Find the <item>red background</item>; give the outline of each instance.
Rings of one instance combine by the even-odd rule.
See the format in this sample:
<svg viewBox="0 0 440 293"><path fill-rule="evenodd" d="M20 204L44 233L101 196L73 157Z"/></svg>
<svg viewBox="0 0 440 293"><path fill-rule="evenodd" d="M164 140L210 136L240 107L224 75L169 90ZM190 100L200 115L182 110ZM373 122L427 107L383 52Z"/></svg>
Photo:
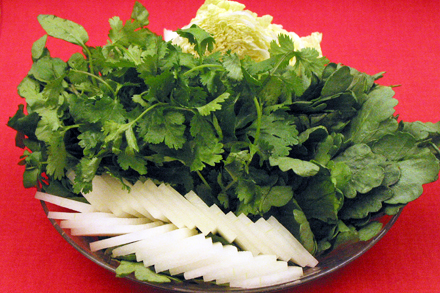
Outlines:
<svg viewBox="0 0 440 293"><path fill-rule="evenodd" d="M65 1L41 0L2 0L1 5L0 42L0 145L0 185L3 191L0 197L0 292L122 292L158 292L118 278L85 258L64 241L47 220L38 201L33 199L34 191L23 189L21 182L23 169L16 164L23 151L14 147L14 132L4 125L22 101L16 93L16 87L31 67L30 51L33 42L45 34L37 22L37 14L54 14L82 24L90 35L89 45L104 45L107 39L109 17L119 16L124 20L129 19L134 1L110 0ZM274 17L274 23L282 24L286 29L304 36L316 31L323 32L322 52L333 62L343 63L370 74L386 71L386 76L379 83L387 85L403 85L395 89L398 101L397 112L406 121L439 121L440 93L439 55L440 49L440 6L438 0L404 0L336 1L302 0L290 1L242 0L246 7L260 15L269 14ZM440 292L440 233L439 200L440 182L427 185L422 196L407 206L391 231L371 250L348 266L322 280L290 291L307 293L354 292ZM165 0L161 1L141 1L150 13L150 29L160 34L164 28L176 29L188 23L204 0L183 1ZM65 59L78 49L61 41L50 39L48 46L53 56Z"/></svg>

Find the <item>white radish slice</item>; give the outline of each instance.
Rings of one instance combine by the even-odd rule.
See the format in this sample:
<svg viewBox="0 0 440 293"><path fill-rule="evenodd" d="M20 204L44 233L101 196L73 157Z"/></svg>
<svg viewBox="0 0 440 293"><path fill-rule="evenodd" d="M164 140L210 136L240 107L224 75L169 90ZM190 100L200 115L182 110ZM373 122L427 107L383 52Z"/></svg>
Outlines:
<svg viewBox="0 0 440 293"><path fill-rule="evenodd" d="M218 270L230 265L234 265L235 264L243 261L247 258L248 259L252 259L252 253L250 252L239 251L235 249L231 249L231 245L227 245L228 249L225 249L220 258L217 259L217 260L200 267L195 268L191 270L184 272L184 278L187 280L202 277L210 272Z"/></svg>
<svg viewBox="0 0 440 293"><path fill-rule="evenodd" d="M255 226L261 235L264 235L264 239L266 239L271 242L271 247L276 253L276 254L281 260L286 261L292 260L293 261L292 257L296 254L294 250L282 236L282 235L275 231L275 230L264 218L260 218L255 222Z"/></svg>
<svg viewBox="0 0 440 293"><path fill-rule="evenodd" d="M211 222L213 226L211 229L211 233L215 234L218 233L218 229L217 224L213 218L209 210L209 206L193 191L190 191L183 197L193 206Z"/></svg>
<svg viewBox="0 0 440 293"><path fill-rule="evenodd" d="M138 197L138 193L133 191L134 185L131 184L127 182L126 183L130 188L131 189L127 192L127 196L130 198L130 202L131 204L133 209L137 210L141 215L153 221L157 220L156 218L151 215L151 214L142 202L142 200ZM135 184L139 182L140 185L142 185L142 181L137 181Z"/></svg>
<svg viewBox="0 0 440 293"><path fill-rule="evenodd" d="M95 219L108 218L116 218L115 214L110 213L96 212L87 212L83 213L77 212L63 212L49 211L47 216L49 219L66 220L79 220L86 219L91 220Z"/></svg>
<svg viewBox="0 0 440 293"><path fill-rule="evenodd" d="M110 176L110 175L105 174L101 176L116 196L117 196L119 203L124 211L137 217L145 217L140 208L141 207L136 201L128 190L124 188L122 182L118 179ZM127 182L124 182L129 186L131 185Z"/></svg>
<svg viewBox="0 0 440 293"><path fill-rule="evenodd" d="M179 274L186 272L194 271L200 268L209 266L209 265L223 261L226 258L237 255L238 251L237 247L232 245L224 245L226 246L221 245L222 247L221 251L217 254L215 254L208 258L196 261L196 262L181 266L170 270L170 274L174 275ZM217 243L213 244L216 245Z"/></svg>
<svg viewBox="0 0 440 293"><path fill-rule="evenodd" d="M137 200L143 207L148 213L150 213L153 218L165 222L169 222L169 219L164 216L160 209L151 199L152 195L146 187L150 185L152 187L157 188L155 184L149 179L149 183L145 182L137 181L131 188L131 193L133 197L137 199Z"/></svg>
<svg viewBox="0 0 440 293"><path fill-rule="evenodd" d="M205 240L205 236L202 234L196 234L198 235L191 236L183 239L179 241L175 241L167 244L160 247L142 249L142 251L136 253L137 257L139 254L146 268L147 267L154 265L160 262L160 260L167 257L167 255L175 254L177 250L180 252L185 251L191 247L197 245L202 241Z"/></svg>
<svg viewBox="0 0 440 293"><path fill-rule="evenodd" d="M111 200L112 202L113 209L118 208L123 213L137 217L142 216L140 213L133 209L128 197L127 199L125 196L127 191L123 190L123 187L121 182L107 174L103 174L96 179L97 175L92 181L97 181L98 184L101 180L103 185L105 185L106 192L102 192L105 197L105 200ZM117 216L123 217L122 214Z"/></svg>
<svg viewBox="0 0 440 293"><path fill-rule="evenodd" d="M288 266L287 262L281 261L277 261L276 256L272 255L260 255L253 258L250 262L227 269L220 272L217 272L216 281L217 284L221 284L230 283L231 281L240 280L271 274L287 270Z"/></svg>
<svg viewBox="0 0 440 293"><path fill-rule="evenodd" d="M178 208L182 210L182 211L192 222L192 226L197 227L204 235L208 235L210 233L214 233L216 228L215 224L211 219L207 217L198 209L193 205L177 191L172 187L168 185L165 185L166 189L168 189L172 198L172 202L176 205L178 205Z"/></svg>
<svg viewBox="0 0 440 293"><path fill-rule="evenodd" d="M217 230L219 234L225 238L229 243L233 243L234 241L237 237L238 236L230 221L227 218L224 212L215 204L213 204L209 209L210 215L212 215L212 217L217 226Z"/></svg>
<svg viewBox="0 0 440 293"><path fill-rule="evenodd" d="M215 280L218 276L217 277L217 272L219 272L225 269L225 268L238 266L251 260L252 260L253 256L251 252L247 251L239 251L236 257L233 258L226 262L221 262L215 265L213 268L208 271L203 273L203 279L206 283L207 282Z"/></svg>
<svg viewBox="0 0 440 293"><path fill-rule="evenodd" d="M134 216L123 209L121 205L121 201L105 181L102 176L95 176L92 181L92 190L88 193L84 193L83 195L92 205L96 205L99 210L107 212L109 211L119 217L129 217Z"/></svg>
<svg viewBox="0 0 440 293"><path fill-rule="evenodd" d="M192 230L185 228L180 229L176 229L166 233L160 234L155 237L149 237L142 240L127 244L120 247L115 248L112 252L112 256L114 257L132 254L135 253L138 262L141 261L142 253L143 249L149 249L166 245L171 242L179 241L181 239L189 237L197 234L196 229Z"/></svg>
<svg viewBox="0 0 440 293"><path fill-rule="evenodd" d="M314 267L318 264L318 260L311 255L297 239L274 217L272 216L266 221L271 225L282 235L297 252L297 254L294 258L294 261L302 266L307 266Z"/></svg>
<svg viewBox="0 0 440 293"><path fill-rule="evenodd" d="M215 242L217 243L213 243L212 248L209 250L200 251L199 254L192 258L190 262L184 263L173 263L169 268L169 273L172 275L176 275L184 273L186 271L212 263L217 259L218 261L222 255L224 248L220 242Z"/></svg>
<svg viewBox="0 0 440 293"><path fill-rule="evenodd" d="M181 220L181 215L172 208L170 203L166 199L165 201L163 196L159 190L159 187L154 184L151 180L147 180L144 184L146 188L146 194L148 199L167 219L174 224L179 228L185 227L185 223Z"/></svg>
<svg viewBox="0 0 440 293"><path fill-rule="evenodd" d="M210 207L195 193L193 191L189 191L184 197L194 206L210 220L216 227L215 229L211 228L213 234L217 233L221 235L226 240L230 243L233 243L237 236L237 235L232 228L230 224L227 220L224 213L218 206L214 204Z"/></svg>
<svg viewBox="0 0 440 293"><path fill-rule="evenodd" d="M124 234L131 233L142 230L151 228L153 226L157 225L157 223L151 223L140 225L118 225L110 226L104 225L106 226L100 225L95 226L90 224L88 227L79 228L75 228L71 229L71 234L77 236L114 236Z"/></svg>
<svg viewBox="0 0 440 293"><path fill-rule="evenodd" d="M299 279L303 275L303 271L301 267L290 266L287 270L284 271L258 277L250 278L248 279L231 281L230 284L231 287L238 287L247 289L256 288L275 285L281 284Z"/></svg>
<svg viewBox="0 0 440 293"><path fill-rule="evenodd" d="M177 206L172 194L165 184L160 184L157 189L158 199L162 204L162 205L167 206L167 210L169 214L172 219L170 219L174 224L180 228L182 227L186 227L190 229L194 229L196 227L194 223L189 216L184 208L184 207Z"/></svg>
<svg viewBox="0 0 440 293"><path fill-rule="evenodd" d="M156 273L159 273L168 270L172 267L178 265L182 265L190 262L194 259L200 256L201 252L205 251L209 251L213 249L212 238L208 237L196 242L182 247L184 250L177 248L176 250L167 252L167 253L162 255L156 262L154 266Z"/></svg>
<svg viewBox="0 0 440 293"><path fill-rule="evenodd" d="M127 225L138 225L152 222L148 219L144 218L97 218L92 220L88 219L76 220L64 220L60 222L60 228L77 228L86 227L90 225L96 226Z"/></svg>
<svg viewBox="0 0 440 293"><path fill-rule="evenodd" d="M247 229L243 225L238 218L233 212L228 212L224 217L228 220L237 236L235 240L238 246L239 246L244 250L250 251L255 256L261 253L261 251L256 247L254 243L256 241L252 241L252 236Z"/></svg>
<svg viewBox="0 0 440 293"><path fill-rule="evenodd" d="M255 223L251 220L244 214L240 214L237 218L242 225L243 229L246 230L248 236L249 235L250 240L255 247L263 254L273 255L277 255L275 251L272 248L272 247L271 243L268 243L269 239L264 235L258 231L255 226Z"/></svg>
<svg viewBox="0 0 440 293"><path fill-rule="evenodd" d="M126 234L112 237L95 241L90 243L90 247L91 251L96 251L107 248L114 247L142 240L150 237L154 237L158 235L163 234L176 229L177 227L172 224L167 224L163 225L163 223L157 220L157 225L148 229L143 230L136 232ZM125 254L119 254L122 255L127 255Z"/></svg>
<svg viewBox="0 0 440 293"><path fill-rule="evenodd" d="M43 192L37 191L35 195L35 198L55 205L79 212L94 212L95 210L93 206L89 204L66 198L49 194Z"/></svg>

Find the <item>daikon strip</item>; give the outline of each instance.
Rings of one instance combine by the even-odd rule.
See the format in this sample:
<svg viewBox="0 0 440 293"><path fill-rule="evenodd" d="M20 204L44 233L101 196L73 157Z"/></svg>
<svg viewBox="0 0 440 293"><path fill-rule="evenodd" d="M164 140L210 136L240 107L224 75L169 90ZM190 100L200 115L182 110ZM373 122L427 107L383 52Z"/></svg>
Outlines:
<svg viewBox="0 0 440 293"><path fill-rule="evenodd" d="M217 226L218 233L226 239L229 243L233 243L236 238L237 238L237 234L233 228L233 227L226 217L224 212L215 204L214 204L207 210L209 211L211 216L215 222Z"/></svg>
<svg viewBox="0 0 440 293"><path fill-rule="evenodd" d="M161 234L171 231L177 228L174 224L163 224L159 221L157 221L157 226L152 227L148 229L143 230L136 232L126 234L112 237L95 241L90 243L90 247L91 251L96 251L107 248L114 247L142 240L150 237L154 237Z"/></svg>
<svg viewBox="0 0 440 293"><path fill-rule="evenodd" d="M180 207L176 206L170 193L165 184L162 184L157 187L156 193L157 195L156 199L160 202L162 206L166 207L165 211L166 209L167 216L178 228L186 227L190 229L194 229L195 227L194 223L190 219L188 215L184 211L182 211Z"/></svg>
<svg viewBox="0 0 440 293"><path fill-rule="evenodd" d="M189 261L182 262L181 260L174 262L168 266L168 268L170 275L175 275L183 273L191 268L194 268L199 266L203 266L204 264L212 262L213 259L221 257L224 249L222 244L219 242L213 243L213 244L211 249L207 250L200 251L197 255L193 256Z"/></svg>
<svg viewBox="0 0 440 293"><path fill-rule="evenodd" d="M155 223L147 223L149 224L137 225L121 225L109 226L97 225L99 226L90 225L87 227L79 228L75 228L71 229L71 234L78 236L113 236L117 235L126 234L151 228L153 226L158 224Z"/></svg>
<svg viewBox="0 0 440 293"><path fill-rule="evenodd" d="M94 212L95 210L93 206L89 204L66 198L49 194L43 192L37 191L35 195L35 198L49 203L75 211L80 212Z"/></svg>
<svg viewBox="0 0 440 293"><path fill-rule="evenodd" d="M303 275L303 271L301 267L289 266L287 270L281 272L277 272L272 274L247 279L231 281L229 285L232 287L238 287L248 289L276 285L297 280Z"/></svg>
<svg viewBox="0 0 440 293"><path fill-rule="evenodd" d="M314 267L319 263L304 247L276 218L272 216L266 221L270 224L282 235L297 252L297 256L295 257L295 261L302 266L307 266Z"/></svg>
<svg viewBox="0 0 440 293"><path fill-rule="evenodd" d="M183 243L173 251L169 251L165 254L161 255L160 256L155 263L154 266L156 273L159 273L167 270L176 264L185 264L191 261L196 258L204 251L208 251L212 249L212 238L208 237L209 238L201 238L201 240L194 243L187 244Z"/></svg>
<svg viewBox="0 0 440 293"><path fill-rule="evenodd" d="M132 217L133 215L122 210L121 206L119 205L118 200L115 196L114 192L111 189L101 176L95 176L92 181L92 190L86 193L83 193L83 196L93 205L100 211L106 212L110 212L114 214L119 217Z"/></svg>
<svg viewBox="0 0 440 293"><path fill-rule="evenodd" d="M185 251L205 239L205 236L202 234L196 234L198 235L191 236L178 241L171 242L167 244L160 247L151 248L147 249L142 249L142 251L135 254L140 257L146 267L151 266L155 264L167 255L175 253L176 250L181 252Z"/></svg>
<svg viewBox="0 0 440 293"><path fill-rule="evenodd" d="M110 213L98 212L63 212L49 211L47 216L49 219L66 220L75 220L86 219L90 220L104 218L116 218L115 214Z"/></svg>
<svg viewBox="0 0 440 293"><path fill-rule="evenodd" d="M151 200L151 196L155 196L151 194L146 186L149 184L151 184L155 186L151 186L156 188L155 184L149 179L149 183L138 181L133 185L131 187L131 193L133 197L137 199L137 200L143 207L149 213L150 213L153 218L165 222L170 222L168 218L166 218L160 210L160 206L157 206L153 200Z"/></svg>
<svg viewBox="0 0 440 293"><path fill-rule="evenodd" d="M127 188L123 186L119 179L109 176L111 175L104 174L101 176L107 184L111 191L117 199L120 206L121 206L122 210L134 216L139 217L146 217L138 209L139 206L133 198Z"/></svg>
<svg viewBox="0 0 440 293"><path fill-rule="evenodd" d="M237 255L238 251L237 247L232 245L227 245L223 246L220 242L215 244L220 244L221 248L218 254L214 254L211 256L204 259L201 259L191 263L174 268L170 269L170 274L173 275L180 274L186 272L193 271L199 268L208 266L208 265L222 261L226 258Z"/></svg>
<svg viewBox="0 0 440 293"><path fill-rule="evenodd" d="M230 225L237 236L235 240L238 246L239 246L244 250L250 251L255 256L261 253L261 252L257 247L255 244L255 239L253 242L252 237L245 227L241 224L237 216L232 212L228 212L225 216L226 220L229 221Z"/></svg>
<svg viewBox="0 0 440 293"><path fill-rule="evenodd" d="M240 280L257 277L280 272L284 271L288 269L288 263L284 261L277 261L276 256L270 255L260 255L253 258L250 262L228 268L224 270L217 272L215 279L217 284L221 284L230 283L231 281Z"/></svg>
<svg viewBox="0 0 440 293"><path fill-rule="evenodd" d="M77 228L86 227L90 225L97 226L101 226L124 225L135 225L151 223L150 219L142 218L121 218L115 217L117 218L98 218L92 219L70 220L64 220L60 222L60 228Z"/></svg>
<svg viewBox="0 0 440 293"><path fill-rule="evenodd" d="M217 262L210 263L204 266L195 268L195 269L184 272L184 278L187 280L196 278L201 277L214 271L219 270L228 266L232 266L247 260L251 259L253 256L251 252L247 251L238 251L234 252L229 250L228 253L223 255L224 256L216 261Z"/></svg>
<svg viewBox="0 0 440 293"><path fill-rule="evenodd" d="M166 184L165 187L169 192L169 193L172 198L172 202L187 215L189 220L192 222L191 226L196 227L205 235L215 232L216 228L214 221L206 216L177 191L172 187Z"/></svg>
<svg viewBox="0 0 440 293"><path fill-rule="evenodd" d="M175 241L192 236L197 234L197 230L193 229L183 228L169 231L162 234L159 234L155 237L151 237L138 241L131 243L115 248L112 252L112 256L115 257L127 255L134 253L136 254L137 262L141 261L140 257L142 256L142 250L147 249L164 246L171 242Z"/></svg>
<svg viewBox="0 0 440 293"><path fill-rule="evenodd" d="M281 260L286 261L290 260L294 261L294 257L296 254L294 250L282 236L282 235L277 232L264 218L260 218L255 222L255 226L259 233L265 237L261 236L259 237L266 239L270 241L271 247L275 252Z"/></svg>

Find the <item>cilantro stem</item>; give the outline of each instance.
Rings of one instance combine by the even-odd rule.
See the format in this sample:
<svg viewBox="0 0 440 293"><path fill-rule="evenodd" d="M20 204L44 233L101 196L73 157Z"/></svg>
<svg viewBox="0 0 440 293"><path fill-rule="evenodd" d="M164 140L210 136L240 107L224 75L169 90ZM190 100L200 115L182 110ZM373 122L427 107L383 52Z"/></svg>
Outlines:
<svg viewBox="0 0 440 293"><path fill-rule="evenodd" d="M207 181L204 177L200 172L201 171L196 171L197 174L202 181L206 187L208 187L209 190L211 190L211 187Z"/></svg>
<svg viewBox="0 0 440 293"><path fill-rule="evenodd" d="M256 96L253 100L257 111L257 122L256 120L257 126L255 133L254 142L253 144L256 145L258 140L259 140L261 127L262 119L262 108L257 98Z"/></svg>
<svg viewBox="0 0 440 293"><path fill-rule="evenodd" d="M111 92L112 92L115 97L116 95L116 93L114 89L104 80L98 76L92 73L87 72L85 71L74 69L69 69L71 70L78 73L84 74L90 76L95 79L99 81L104 84L107 88L109 88Z"/></svg>
<svg viewBox="0 0 440 293"><path fill-rule="evenodd" d="M87 46L85 45L81 46L83 47L87 54L89 62L89 66L91 74L94 74L94 66L91 52ZM94 79L92 79L92 82L95 86L96 84L96 83Z"/></svg>
<svg viewBox="0 0 440 293"><path fill-rule="evenodd" d="M184 77L192 72L203 69L204 68L212 67L213 68L223 68L223 66L218 64L205 64L197 66L196 66L182 74Z"/></svg>

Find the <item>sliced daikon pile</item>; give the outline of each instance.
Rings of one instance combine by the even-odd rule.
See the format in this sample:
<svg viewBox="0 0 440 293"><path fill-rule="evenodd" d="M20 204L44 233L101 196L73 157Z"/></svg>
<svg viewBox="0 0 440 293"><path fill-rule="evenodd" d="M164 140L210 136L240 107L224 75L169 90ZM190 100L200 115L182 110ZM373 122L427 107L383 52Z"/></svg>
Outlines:
<svg viewBox="0 0 440 293"><path fill-rule="evenodd" d="M98 226L127 225L137 225L142 224L151 223L151 220L146 218L122 218L117 217L113 218L102 218L74 220L64 220L60 222L60 228L77 228L86 227L90 225Z"/></svg>
<svg viewBox="0 0 440 293"><path fill-rule="evenodd" d="M238 235L237 234L233 228L232 224L227 218L224 212L215 204L213 204L209 209L210 214L212 218L216 224L218 233L219 234L226 240L230 243L233 243L235 239L236 239Z"/></svg>
<svg viewBox="0 0 440 293"><path fill-rule="evenodd" d="M151 219L152 221L157 220L144 205L144 201L139 197L139 193L137 191L137 187L141 186L142 188L144 182L140 181L136 181L135 185L128 182L125 182L126 185L129 186L128 196L130 197L131 204L132 204L134 209L135 209L142 215L147 218Z"/></svg>
<svg viewBox="0 0 440 293"><path fill-rule="evenodd" d="M237 236L235 240L235 243L244 250L251 251L254 256L260 254L261 252L258 248L255 243L255 239L252 239L252 236L245 226L241 223L237 216L232 212L228 212L225 216L225 217L230 224L230 225Z"/></svg>
<svg viewBox="0 0 440 293"><path fill-rule="evenodd" d="M230 267L224 270L216 272L216 275L215 279L217 284L222 284L229 283L236 280L242 280L276 273L284 271L288 269L288 263L284 261L278 261L275 255L260 255L255 257L250 261L234 267Z"/></svg>
<svg viewBox="0 0 440 293"><path fill-rule="evenodd" d="M103 239L95 241L90 243L90 247L91 251L97 251L102 249L114 247L131 243L152 237L156 237L158 235L166 233L173 230L177 229L176 225L170 224L164 224L160 221L156 221L156 226L152 226L151 228L135 232ZM133 253L130 252L126 254Z"/></svg>
<svg viewBox="0 0 440 293"><path fill-rule="evenodd" d="M216 232L216 226L213 220L209 218L196 207L192 204L184 197L177 191L172 187L166 184L165 187L169 192L172 202L176 205L179 210L188 217L188 220L192 222L190 226L186 226L189 228L196 227L205 235Z"/></svg>
<svg viewBox="0 0 440 293"><path fill-rule="evenodd" d="M193 206L210 221L212 226L214 226L209 229L211 229L211 233L216 234L218 231L218 227L209 210L209 206L193 191L190 191L183 197Z"/></svg>
<svg viewBox="0 0 440 293"><path fill-rule="evenodd" d="M236 257L232 259L231 259L227 262L223 262L217 263L214 267L214 269L210 269L209 271L203 273L202 276L204 281L207 282L215 280L218 276L217 272L220 272L227 268L239 266L244 263L246 263L252 259L253 257L252 253L248 251L239 251Z"/></svg>
<svg viewBox="0 0 440 293"><path fill-rule="evenodd" d="M161 202L163 206L166 206L166 209L169 214L171 222L180 228L185 227L192 229L196 227L190 216L187 213L189 212L185 208L177 204L176 199L174 198L172 193L165 183L161 183L157 188L157 199Z"/></svg>
<svg viewBox="0 0 440 293"><path fill-rule="evenodd" d="M303 275L303 271L301 267L289 266L287 270L271 274L258 277L250 278L241 280L237 280L231 281L229 285L232 287L238 287L247 289L263 287L281 284L299 279Z"/></svg>
<svg viewBox="0 0 440 293"><path fill-rule="evenodd" d="M92 190L87 193L83 193L83 196L94 206L101 211L106 212L110 212L114 214L119 217L130 217L134 214L129 213L123 209L123 206L121 206L121 201L119 198L101 176L95 176L92 181Z"/></svg>
<svg viewBox="0 0 440 293"><path fill-rule="evenodd" d="M189 280L201 277L217 269L222 268L222 266L226 266L232 261L237 260L241 252L235 246L231 245L224 245L222 251L218 255L191 265L187 268L183 274L184 280ZM248 252L244 255L252 259L252 253Z"/></svg>
<svg viewBox="0 0 440 293"><path fill-rule="evenodd" d="M203 252L204 253L213 249L212 238L208 237L209 238L202 238L198 241L189 244L181 243L175 250L171 250L164 254L158 256L157 260L154 265L156 273L159 273L168 270L172 267L189 263L194 259L201 256L199 255Z"/></svg>
<svg viewBox="0 0 440 293"><path fill-rule="evenodd" d="M284 239L282 235L275 230L264 218L260 218L255 222L255 226L262 235L264 235L264 238L269 240L271 244L271 247L276 253L281 260L287 261L291 260L294 261L294 257L296 254L294 248L290 246L288 242Z"/></svg>
<svg viewBox="0 0 440 293"><path fill-rule="evenodd" d="M185 251L191 247L198 244L205 240L205 236L202 234L199 234L192 236L160 246L152 247L144 247L139 251L136 252L136 258L142 260L145 266L148 267L157 264L161 259L165 258L170 254L175 254L176 252L181 253Z"/></svg>
<svg viewBox="0 0 440 293"><path fill-rule="evenodd" d="M181 239L189 237L197 234L197 230L185 228L182 228L169 231L158 235L154 237L149 237L142 240L131 243L115 248L112 252L112 256L115 257L127 255L134 253L136 254L137 262L141 261L142 253L145 249L154 249L157 247L161 247L173 242L179 241Z"/></svg>
<svg viewBox="0 0 440 293"><path fill-rule="evenodd" d="M110 213L98 212L63 212L49 211L47 216L49 219L66 220L82 220L86 219L89 220L105 218L116 218L115 214Z"/></svg>
<svg viewBox="0 0 440 293"><path fill-rule="evenodd" d="M136 198L139 203L150 213L153 218L165 222L169 222L169 219L165 217L165 216L161 211L160 206L157 206L157 203L150 198L154 195L151 190L152 188L157 189L157 186L150 180L147 182L138 181L133 185L131 187L131 192L132 196Z"/></svg>
<svg viewBox="0 0 440 293"><path fill-rule="evenodd" d="M90 204L81 202L74 200L58 196L53 195L46 193L38 191L37 191L35 195L35 198L55 205L69 209L73 211L82 212L94 212L95 208Z"/></svg>
<svg viewBox="0 0 440 293"><path fill-rule="evenodd" d="M212 244L212 249L203 251L200 251L198 255L191 259L191 261L183 264L178 263L173 264L169 269L169 273L172 275L176 275L184 273L186 271L194 269L198 267L202 267L219 260L223 257L224 248L221 242L217 242ZM234 246L230 246L235 248L237 250Z"/></svg>
<svg viewBox="0 0 440 293"><path fill-rule="evenodd" d="M255 223L251 220L244 214L241 214L237 217L243 228L246 231L249 238L253 245L263 254L274 255L278 255L276 251L273 249L273 245L268 237L263 234L256 228Z"/></svg>
<svg viewBox="0 0 440 293"><path fill-rule="evenodd" d="M139 217L143 217L152 218L150 213L144 210L142 205L139 204L130 191L126 186L131 186L130 182L124 181L125 186L123 186L123 183L118 179L106 174L103 174L102 177L116 195L119 201L122 206L123 210L135 216Z"/></svg>
<svg viewBox="0 0 440 293"><path fill-rule="evenodd" d="M155 207L156 206L167 219L174 224L179 228L186 227L186 223L183 219L183 217L175 207L167 200L165 195L163 194L161 189L155 184L151 180L147 180L144 184L147 191L146 194Z"/></svg>
<svg viewBox="0 0 440 293"><path fill-rule="evenodd" d="M126 195L128 194L127 190L124 190L121 182L117 179L112 177L108 174L103 173L101 176L97 176L92 180L102 181L105 185L106 191L104 195L107 199L112 201L114 204L113 208L117 207L123 212L130 215L137 217L143 217L133 206L132 202L130 201L131 197Z"/></svg>
<svg viewBox="0 0 440 293"><path fill-rule="evenodd" d="M271 225L287 240L290 246L294 248L297 253L298 254L294 257L294 261L299 265L304 266L314 267L319 263L304 247L275 217L272 216L266 221Z"/></svg>
<svg viewBox="0 0 440 293"><path fill-rule="evenodd" d="M130 233L150 228L158 224L154 222L146 224L138 225L115 225L111 226L105 225L90 225L86 227L79 228L75 228L71 229L71 234L78 236L113 236Z"/></svg>

